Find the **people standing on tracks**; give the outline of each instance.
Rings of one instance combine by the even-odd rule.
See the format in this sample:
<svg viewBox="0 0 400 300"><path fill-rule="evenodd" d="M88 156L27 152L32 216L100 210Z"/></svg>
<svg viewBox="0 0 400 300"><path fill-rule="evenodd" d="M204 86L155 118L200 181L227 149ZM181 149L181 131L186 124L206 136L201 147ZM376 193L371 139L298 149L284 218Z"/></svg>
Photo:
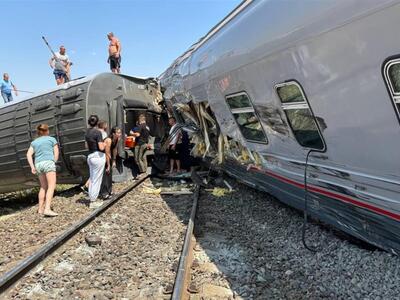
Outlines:
<svg viewBox="0 0 400 300"><path fill-rule="evenodd" d="M103 174L106 162L105 148L105 144L103 141L102 135L100 131L97 127L99 119L97 115L91 115L88 120L88 124L90 128L86 131L85 138L86 143L89 153L87 160L89 168L90 174L89 192L90 206L91 208L95 208L102 204L97 201L99 195Z"/></svg>
<svg viewBox="0 0 400 300"><path fill-rule="evenodd" d="M111 196L112 192L112 176L111 165L112 161L111 150L111 146L112 142L111 138L107 134L108 125L106 121L99 121L98 126L98 127L102 134L103 140L105 145L106 165L103 174L101 186L100 191L100 196L103 200L107 199Z"/></svg>
<svg viewBox="0 0 400 300"><path fill-rule="evenodd" d="M121 128L114 126L111 130L110 136L111 138L111 146L112 164L111 162L112 168L116 167L118 156L118 149L117 147L119 142L120 142L122 134L122 132Z"/></svg>
<svg viewBox="0 0 400 300"><path fill-rule="evenodd" d="M110 162L111 166L109 171L103 179L101 190L100 194L103 195L103 199L107 199L108 197L112 196L112 170L116 167L116 163L118 155L117 146L121 138L122 134L122 130L118 127L113 127L109 136L110 144L110 151L111 157ZM106 142L107 144L107 139Z"/></svg>
<svg viewBox="0 0 400 300"><path fill-rule="evenodd" d="M110 68L113 73L120 73L121 57L121 44L118 38L114 36L114 32L107 33L107 37L110 42L108 48L109 55L108 60L107 62L110 64Z"/></svg>
<svg viewBox="0 0 400 300"><path fill-rule="evenodd" d="M4 73L3 75L3 79L0 82L1 90L1 94L5 104L6 103L13 101L12 90L13 89L15 93L16 96L18 96L18 92L17 88L12 82L9 77L8 73Z"/></svg>
<svg viewBox="0 0 400 300"><path fill-rule="evenodd" d="M51 68L54 70L53 73L55 77L57 85L60 85L70 80L70 67L72 64L69 59L68 55L66 54L66 50L64 46L60 46L59 51L60 52L56 52L54 56L50 58L49 63Z"/></svg>
<svg viewBox="0 0 400 300"><path fill-rule="evenodd" d="M177 173L181 173L181 167L180 154L182 142L182 134L181 129L177 127L176 119L174 117L170 117L169 120L169 124L171 127L169 133L169 143L168 154L170 161L170 174L173 174L175 165L176 163L176 169Z"/></svg>
<svg viewBox="0 0 400 300"><path fill-rule="evenodd" d="M38 213L48 217L53 217L59 215L50 209L56 185L56 162L59 157L58 141L53 137L49 137L49 126L46 124L41 124L37 126L37 133L38 137L31 144L27 153L27 159L31 168L32 174L38 175L40 183L40 188L38 196L39 200L39 204Z"/></svg>
<svg viewBox="0 0 400 300"><path fill-rule="evenodd" d="M134 149L134 155L136 163L139 169L139 173L146 173L148 165L147 164L147 160L146 151L148 147L149 138L150 134L150 131L146 123L146 118L144 114L140 114L138 118L137 129L133 132L130 133L135 136L136 145Z"/></svg>

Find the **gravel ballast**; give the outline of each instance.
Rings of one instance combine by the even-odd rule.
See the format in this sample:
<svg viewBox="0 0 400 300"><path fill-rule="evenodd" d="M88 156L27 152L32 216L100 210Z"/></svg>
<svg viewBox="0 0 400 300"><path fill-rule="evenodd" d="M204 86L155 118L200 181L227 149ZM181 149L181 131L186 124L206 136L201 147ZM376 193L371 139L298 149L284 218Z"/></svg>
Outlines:
<svg viewBox="0 0 400 300"><path fill-rule="evenodd" d="M130 299L153 297L157 299L170 298L171 287L174 281L186 226L191 211L192 195L176 196L167 196L142 193L143 188L155 190L149 178L145 183L130 192L39 265L6 294L6 299Z"/></svg>
<svg viewBox="0 0 400 300"><path fill-rule="evenodd" d="M301 232L303 217L301 213L282 204L276 199L265 193L256 191L234 181L229 180L236 192L218 198L204 191L199 202L198 220L195 231L197 239L194 254L195 259L192 269L191 287L197 294L193 293L190 299L201 299L205 297L215 297L223 299L393 299L399 299L400 291L400 262L399 258L333 230L328 226L309 224L306 236L307 243L321 249L316 254L305 249L301 241Z"/></svg>
<svg viewBox="0 0 400 300"><path fill-rule="evenodd" d="M201 192L195 230L196 242L189 291L191 300L206 299L399 299L400 262L399 258L314 221L308 224L306 237L307 243L320 249L316 254L306 250L301 241L302 213L282 204L277 199L227 178L234 191L221 197L214 197L209 190ZM7 298L18 299L169 299L191 206L193 196L172 196L145 194L137 190L129 194L40 265L8 294ZM146 184L152 188L149 179Z"/></svg>

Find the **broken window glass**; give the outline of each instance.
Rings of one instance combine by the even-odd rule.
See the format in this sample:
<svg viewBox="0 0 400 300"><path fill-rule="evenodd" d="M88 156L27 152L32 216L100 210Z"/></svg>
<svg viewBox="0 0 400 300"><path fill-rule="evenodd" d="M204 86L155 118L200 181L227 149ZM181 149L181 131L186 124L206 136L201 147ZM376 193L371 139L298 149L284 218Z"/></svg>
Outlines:
<svg viewBox="0 0 400 300"><path fill-rule="evenodd" d="M285 110L286 115L291 126L294 134L297 140L303 147L319 149L323 149L323 143L318 131L318 129L313 116L311 113L310 109L306 108L307 109L291 109Z"/></svg>
<svg viewBox="0 0 400 300"><path fill-rule="evenodd" d="M320 150L324 149L324 144L315 117L312 112L301 88L299 84L293 81L277 85L276 88L277 93L282 103L282 109L284 110L290 126L296 139L301 146L308 148L318 149Z"/></svg>
<svg viewBox="0 0 400 300"><path fill-rule="evenodd" d="M241 113L233 114L240 129L245 139L252 141L261 142L265 142L265 137L262 128L261 124L256 116L254 112L248 112L246 113Z"/></svg>
<svg viewBox="0 0 400 300"><path fill-rule="evenodd" d="M249 141L259 143L267 143L267 139L261 124L257 115L247 94L243 93L233 95L229 96L226 99L228 106L229 106L237 124L244 138Z"/></svg>

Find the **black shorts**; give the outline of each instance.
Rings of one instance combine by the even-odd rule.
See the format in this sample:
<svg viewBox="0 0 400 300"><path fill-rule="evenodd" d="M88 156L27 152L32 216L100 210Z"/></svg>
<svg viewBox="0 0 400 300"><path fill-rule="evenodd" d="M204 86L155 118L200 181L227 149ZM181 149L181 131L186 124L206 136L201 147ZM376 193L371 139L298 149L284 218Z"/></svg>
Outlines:
<svg viewBox="0 0 400 300"><path fill-rule="evenodd" d="M67 75L64 71L58 70L54 70L53 73L55 75L55 79L58 80L58 79L62 79L63 78L67 83L68 79Z"/></svg>
<svg viewBox="0 0 400 300"><path fill-rule="evenodd" d="M109 62L111 71L112 69L116 69L120 68L121 60L121 56L117 57L113 56L109 56Z"/></svg>
<svg viewBox="0 0 400 300"><path fill-rule="evenodd" d="M169 145L169 148L168 153L169 159L178 160L180 160L180 154L181 144L176 144L175 150L172 149L172 145Z"/></svg>

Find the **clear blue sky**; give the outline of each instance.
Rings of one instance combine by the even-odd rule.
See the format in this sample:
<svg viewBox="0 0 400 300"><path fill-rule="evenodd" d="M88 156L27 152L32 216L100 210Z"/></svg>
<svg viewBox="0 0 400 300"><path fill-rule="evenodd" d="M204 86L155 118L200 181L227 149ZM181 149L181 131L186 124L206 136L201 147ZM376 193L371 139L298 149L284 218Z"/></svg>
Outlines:
<svg viewBox="0 0 400 300"><path fill-rule="evenodd" d="M65 45L67 52L74 64L72 68L72 77L75 78L96 73L109 71L107 61L107 49L108 41L105 35L112 30L122 43L122 73L144 77L157 76L167 68L175 58L179 56L241 2L241 0L63 0L0 0L1 7L2 43L0 50L0 73L9 72L12 81L21 89L36 92L55 87L55 81L48 63L50 53L41 38L44 34L56 52L61 44Z"/></svg>

